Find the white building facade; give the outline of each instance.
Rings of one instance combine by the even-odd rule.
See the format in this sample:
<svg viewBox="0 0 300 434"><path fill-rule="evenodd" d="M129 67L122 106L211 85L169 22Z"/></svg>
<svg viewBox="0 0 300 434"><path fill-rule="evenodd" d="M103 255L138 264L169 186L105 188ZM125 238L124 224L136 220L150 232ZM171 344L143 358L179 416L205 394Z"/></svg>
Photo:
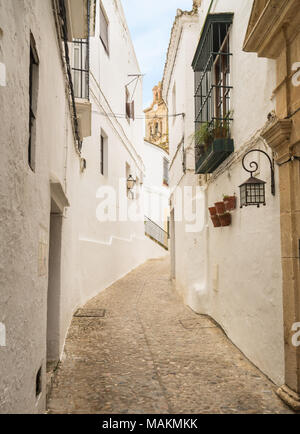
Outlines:
<svg viewBox="0 0 300 434"><path fill-rule="evenodd" d="M146 140L144 142L144 152L143 152L146 171L145 170L144 189L144 204L145 216L147 217L157 224L166 231L168 230L169 206L169 178L168 174L169 160L169 155L164 149Z"/></svg>
<svg viewBox="0 0 300 434"><path fill-rule="evenodd" d="M87 37L87 2L79 1L73 3L61 1L42 1L0 2L0 59L5 73L0 90L1 122L1 168L0 255L1 266L0 277L0 321L4 326L5 335L0 348L0 413L35 413L44 411L46 396L46 360L61 351L76 302L76 277L74 271L77 262L76 249L78 234L75 205L77 198L77 186L80 181L80 152L81 142L74 98L69 98L72 86L65 57L67 44L75 37L82 38Z"/></svg>
<svg viewBox="0 0 300 434"><path fill-rule="evenodd" d="M120 1L102 1L102 16L99 1L75 0L12 1L0 0L0 57L1 157L0 265L0 413L40 413L46 409L46 373L48 361L57 363L62 356L65 340L74 312L88 300L122 276L149 258L163 256L165 251L145 236L142 185L145 167L142 160L143 132L141 123L135 122L133 111L142 114L142 83L137 79L137 88L126 86L133 78L128 74L139 74L139 70ZM128 191L126 182L130 174L135 182L133 191ZM89 52L82 63L79 59L80 49L82 54ZM103 221L102 215L108 213L109 221ZM90 45L86 44L90 35ZM130 209L130 219L126 209Z"/></svg>
<svg viewBox="0 0 300 434"><path fill-rule="evenodd" d="M245 355L278 385L283 383L284 369L282 295L282 278L280 252L280 217L279 194L271 195L270 165L267 157L257 152L251 153L244 162L248 169L250 162L255 161L259 167L253 175L266 181L266 206L241 208L239 187L250 175L242 168L242 160L246 152L256 149L266 152L272 161L272 153L260 134L276 105L272 93L275 86L276 68L274 61L261 59L241 51L252 7L252 0L238 2L229 0L223 1L194 1L193 12L178 11L172 31L163 80L163 97L167 104L169 113L184 113L169 124L171 207L171 220L170 224L172 276L187 305L198 313L210 315L220 324L229 337ZM223 196L235 196L238 204L230 213L230 222L228 226L214 227L208 210L219 202L223 202ZM216 125L226 125L227 140L201 147L209 123L217 130ZM275 187L278 187L278 173L275 167ZM225 143L224 147L218 148L216 143ZM193 220L187 211L191 207Z"/></svg>
<svg viewBox="0 0 300 434"><path fill-rule="evenodd" d="M84 140L82 154L86 162L86 169L83 173L80 188L80 212L83 223L80 230L79 241L81 280L80 286L82 302L95 295L148 259L164 255L164 251L145 236L144 215L143 185L145 174L145 165L143 161L143 123L141 119L142 113L142 78L121 3L120 1L103 0L96 2L95 17L95 36L90 38L90 100L92 104L92 136ZM135 180L133 191L127 191L127 180L130 176Z"/></svg>

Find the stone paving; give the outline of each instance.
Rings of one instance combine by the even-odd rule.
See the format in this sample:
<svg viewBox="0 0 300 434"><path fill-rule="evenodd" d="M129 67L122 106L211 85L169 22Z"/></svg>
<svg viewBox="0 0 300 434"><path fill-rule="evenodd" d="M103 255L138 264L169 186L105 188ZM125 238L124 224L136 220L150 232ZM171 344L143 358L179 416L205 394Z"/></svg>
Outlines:
<svg viewBox="0 0 300 434"><path fill-rule="evenodd" d="M94 318L74 317L65 346L65 355L55 375L48 403L48 413L138 414L229 413L292 413L275 394L275 386L241 354L237 348L228 340L221 329L208 318L194 313L184 305L170 282L168 259L150 261L129 274L88 303L85 309L106 309L105 318Z"/></svg>

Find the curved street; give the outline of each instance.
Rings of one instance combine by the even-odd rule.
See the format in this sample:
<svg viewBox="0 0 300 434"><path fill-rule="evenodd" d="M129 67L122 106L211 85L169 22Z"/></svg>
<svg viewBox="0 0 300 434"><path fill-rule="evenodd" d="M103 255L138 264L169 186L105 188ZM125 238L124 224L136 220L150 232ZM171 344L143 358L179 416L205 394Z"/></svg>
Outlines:
<svg viewBox="0 0 300 434"><path fill-rule="evenodd" d="M169 278L169 266L167 258L162 260L152 260L133 271L89 302L73 320L66 343L64 356L53 378L48 404L48 413L140 414L229 413L292 413L275 394L276 386L251 364L228 339L220 328L207 317L198 315L183 305Z"/></svg>

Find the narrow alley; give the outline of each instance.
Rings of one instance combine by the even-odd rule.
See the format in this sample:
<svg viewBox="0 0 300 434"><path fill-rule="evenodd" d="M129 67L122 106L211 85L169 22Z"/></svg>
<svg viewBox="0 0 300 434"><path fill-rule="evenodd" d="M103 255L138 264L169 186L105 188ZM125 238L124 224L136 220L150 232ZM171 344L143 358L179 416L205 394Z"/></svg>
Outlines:
<svg viewBox="0 0 300 434"><path fill-rule="evenodd" d="M255 368L227 338L221 329L205 316L197 315L183 305L170 280L168 258L148 261L93 299L73 319L65 347L64 356L54 376L48 404L48 413L142 414L227 413L292 413L275 394L276 387L261 372Z"/></svg>

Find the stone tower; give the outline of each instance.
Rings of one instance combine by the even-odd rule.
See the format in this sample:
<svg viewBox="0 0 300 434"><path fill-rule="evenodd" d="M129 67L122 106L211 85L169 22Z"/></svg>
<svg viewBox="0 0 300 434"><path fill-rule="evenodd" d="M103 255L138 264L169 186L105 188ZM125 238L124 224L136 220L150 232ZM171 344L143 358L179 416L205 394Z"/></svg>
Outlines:
<svg viewBox="0 0 300 434"><path fill-rule="evenodd" d="M144 110L146 117L146 125L145 140L156 145L169 152L168 129L168 112L167 107L162 97L162 85L159 81L158 85L153 88L153 101L150 107Z"/></svg>

